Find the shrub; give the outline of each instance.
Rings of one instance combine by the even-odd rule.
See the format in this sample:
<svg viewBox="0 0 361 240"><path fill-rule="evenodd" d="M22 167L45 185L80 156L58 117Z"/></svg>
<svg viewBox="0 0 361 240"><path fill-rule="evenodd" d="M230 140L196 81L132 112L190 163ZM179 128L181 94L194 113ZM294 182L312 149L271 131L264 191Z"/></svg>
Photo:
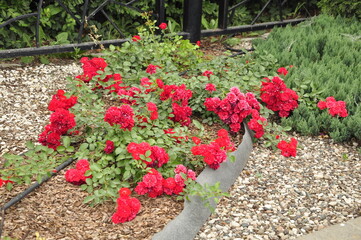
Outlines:
<svg viewBox="0 0 361 240"><path fill-rule="evenodd" d="M361 43L360 38L361 26L359 20L321 15L297 26L276 29L272 32L267 40L258 40L254 42L259 54L270 53L277 58L279 66L293 65L285 79L286 84L300 94L300 107L294 111L292 117L282 120L286 125L290 125L303 134L318 134L318 131L327 132L337 141L345 141L353 137L360 139L361 117L360 113L361 109L361 88L360 84L361 69L360 65L361 57ZM332 95L336 100L345 102L349 116L345 118L334 117L318 109L315 103Z"/></svg>

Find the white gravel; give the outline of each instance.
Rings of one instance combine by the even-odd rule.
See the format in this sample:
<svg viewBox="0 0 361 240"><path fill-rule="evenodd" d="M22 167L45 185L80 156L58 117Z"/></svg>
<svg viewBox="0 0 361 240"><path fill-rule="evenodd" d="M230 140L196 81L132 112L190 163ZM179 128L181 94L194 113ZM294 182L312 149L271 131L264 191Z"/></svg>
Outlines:
<svg viewBox="0 0 361 240"><path fill-rule="evenodd" d="M293 239L299 236L361 215L361 165L359 147L356 142L345 144L337 144L327 137L303 137L291 134L297 138L300 144L297 157L293 158L286 158L277 153L264 148L261 143L256 144L248 164L231 190L231 197L224 198L219 205L215 212L204 226L195 239ZM76 63L62 65L42 65L30 67L4 68L0 68L0 156L6 152L21 153L27 140L36 140L38 135L48 121L49 113L47 106L51 97L57 90L65 88L65 78L69 76L73 77L81 73L80 64Z"/></svg>
<svg viewBox="0 0 361 240"><path fill-rule="evenodd" d="M310 232L318 230L330 225L343 222L361 216L361 167L360 154L357 149L358 144L356 142L348 144L337 144L325 137L308 137L291 134L298 139L300 146L296 158L286 158L280 155L280 152L275 152L264 148L261 143L256 145L244 170L230 191L231 197L225 197L218 206L215 212L204 226L195 239L284 239L292 239Z"/></svg>

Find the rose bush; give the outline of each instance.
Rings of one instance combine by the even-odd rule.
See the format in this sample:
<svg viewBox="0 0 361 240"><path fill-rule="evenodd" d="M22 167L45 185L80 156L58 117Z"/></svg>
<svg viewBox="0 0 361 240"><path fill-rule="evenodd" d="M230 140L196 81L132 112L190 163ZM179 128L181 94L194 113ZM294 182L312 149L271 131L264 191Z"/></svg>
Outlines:
<svg viewBox="0 0 361 240"><path fill-rule="evenodd" d="M227 159L227 154L235 150L229 134L237 134L241 129L241 123L246 121L255 134L256 138L264 137L274 147L278 147L285 157L296 156L297 140L292 138L290 143L285 142L282 131L286 129L266 120L276 111L283 117L287 117L297 106L298 94L284 85L282 78L269 76L275 74L271 56L253 60L252 55L236 58L207 59L203 58L198 46L176 37L168 36L164 32L162 41L152 34L157 27L148 22L149 32L143 30L120 48L111 47L104 58L81 58L83 73L69 80L68 91L60 90L53 96L48 107L51 112L50 122L39 136L38 142L43 145L28 144L30 151L24 156L6 155L7 161L0 173L9 188L14 183L31 183L36 172L38 182L46 174L51 174L56 164L69 157L79 159L74 169L68 169L64 176L68 182L78 185L90 194L83 202L97 204L109 199L116 201L118 206L112 218L114 224L132 220L140 210L141 204L136 198L130 197L131 189L139 195L149 196L198 194L207 198L225 195L213 186L197 186L195 171L208 166L215 170ZM204 123L220 122L224 124L224 128L218 130L217 138L212 140L206 139L203 135L203 126L199 119ZM177 53L166 52L175 45L179 47ZM189 55L197 59L189 66ZM184 67L190 68L185 72L179 72ZM279 73L288 74L282 68Z"/></svg>

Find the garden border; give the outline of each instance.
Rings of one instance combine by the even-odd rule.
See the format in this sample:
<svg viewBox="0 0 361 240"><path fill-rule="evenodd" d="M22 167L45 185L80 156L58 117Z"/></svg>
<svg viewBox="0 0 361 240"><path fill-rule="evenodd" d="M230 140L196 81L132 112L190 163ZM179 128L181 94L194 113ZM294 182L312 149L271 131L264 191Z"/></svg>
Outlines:
<svg viewBox="0 0 361 240"><path fill-rule="evenodd" d="M212 212L209 208L205 206L200 197L191 196L190 201L184 200L184 208L178 216L167 224L163 229L152 237L152 240L192 240L196 235L204 224ZM206 184L213 185L220 181L220 189L223 191L228 191L235 182L248 161L251 152L253 148L253 132L248 128L247 124L243 123L245 129L245 133L243 136L242 142L238 147L236 151L231 154L235 156L235 162L228 161L224 162L216 171L208 167L205 168L198 177L196 181L202 185ZM216 206L214 199L211 199L211 206L215 208Z"/></svg>

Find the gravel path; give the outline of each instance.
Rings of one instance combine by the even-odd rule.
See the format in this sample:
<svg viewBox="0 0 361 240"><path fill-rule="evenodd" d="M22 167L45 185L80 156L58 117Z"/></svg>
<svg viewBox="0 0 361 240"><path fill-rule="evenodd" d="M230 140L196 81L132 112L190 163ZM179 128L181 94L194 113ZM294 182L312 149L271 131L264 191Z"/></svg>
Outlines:
<svg viewBox="0 0 361 240"><path fill-rule="evenodd" d="M313 137L302 137L292 133L298 140L301 145L296 158L285 158L277 152L273 152L263 147L261 143L255 144L255 148L245 169L231 190L231 196L223 199L214 213L195 239L291 239L315 230L356 217L361 216L361 165L359 147L356 142L345 144L337 144L325 136ZM80 64L74 63L64 65L43 65L30 67L0 68L0 156L6 152L21 153L27 140L35 140L48 120L49 112L46 107L52 95L59 89L64 89L66 76L74 77L81 72Z"/></svg>
<svg viewBox="0 0 361 240"><path fill-rule="evenodd" d="M298 140L301 145L296 158L286 158L275 152L265 149L260 143L256 145L244 170L230 192L231 196L223 199L213 214L195 239L275 239L294 239L298 236L321 229L327 226L342 222L361 216L361 162L356 142L350 145L342 144L335 144L332 139L324 137L306 137L293 134Z"/></svg>

